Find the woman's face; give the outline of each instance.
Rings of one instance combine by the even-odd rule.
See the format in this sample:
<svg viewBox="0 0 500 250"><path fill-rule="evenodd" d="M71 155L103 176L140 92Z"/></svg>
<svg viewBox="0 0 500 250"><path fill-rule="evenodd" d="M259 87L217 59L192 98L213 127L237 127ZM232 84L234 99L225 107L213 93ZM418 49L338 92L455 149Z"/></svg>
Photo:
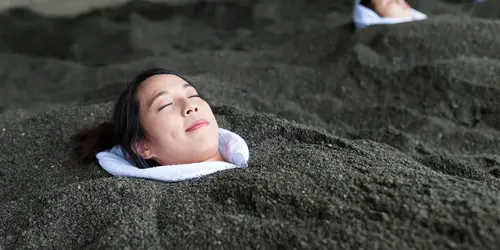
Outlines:
<svg viewBox="0 0 500 250"><path fill-rule="evenodd" d="M162 74L150 77L143 82L138 89L137 96L140 103L140 120L145 132L145 137L143 141L133 145L134 151L143 158L156 160L161 165L183 164L206 161L218 156L218 125L211 109L207 102L200 98L195 88L178 76Z"/></svg>
<svg viewBox="0 0 500 250"><path fill-rule="evenodd" d="M412 18L410 5L404 0L372 0L373 7L376 13L377 12L381 17L402 18Z"/></svg>

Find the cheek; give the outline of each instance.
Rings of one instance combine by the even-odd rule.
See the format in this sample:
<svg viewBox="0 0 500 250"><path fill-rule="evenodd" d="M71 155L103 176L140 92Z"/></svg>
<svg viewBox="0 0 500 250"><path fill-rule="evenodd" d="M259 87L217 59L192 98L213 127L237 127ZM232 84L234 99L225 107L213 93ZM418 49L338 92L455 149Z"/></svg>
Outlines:
<svg viewBox="0 0 500 250"><path fill-rule="evenodd" d="M212 113L206 113L208 114L204 117L210 122L212 128L216 130L218 130L219 126L214 114Z"/></svg>
<svg viewBox="0 0 500 250"><path fill-rule="evenodd" d="M204 112L203 114L203 118L208 120L211 124L209 132L207 132L206 137L206 139L210 142L218 142L218 131L219 127L216 118L207 102L203 103L203 108Z"/></svg>
<svg viewBox="0 0 500 250"><path fill-rule="evenodd" d="M212 112L211 108L207 102L206 102L203 101L198 104L202 107L203 112L203 116L206 118L210 117L214 117L213 110Z"/></svg>
<svg viewBox="0 0 500 250"><path fill-rule="evenodd" d="M158 115L153 118L149 120L148 126L144 126L148 132L149 136L157 140L162 141L173 137L175 138L178 133L179 128L182 128L182 124L177 117L166 114L161 114L163 115Z"/></svg>
<svg viewBox="0 0 500 250"><path fill-rule="evenodd" d="M178 116L171 115L165 114L166 115L158 116L156 119L156 124L155 122L156 130L158 133L173 134L173 135L177 134L179 130L184 126Z"/></svg>

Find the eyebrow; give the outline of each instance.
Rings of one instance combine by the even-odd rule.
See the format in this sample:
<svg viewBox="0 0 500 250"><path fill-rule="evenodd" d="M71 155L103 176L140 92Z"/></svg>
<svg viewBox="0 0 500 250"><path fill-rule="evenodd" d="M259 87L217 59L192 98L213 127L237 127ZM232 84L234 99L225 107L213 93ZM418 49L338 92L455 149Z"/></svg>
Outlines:
<svg viewBox="0 0 500 250"><path fill-rule="evenodd" d="M155 95L153 99L149 102L148 107L151 107L155 100L161 96L166 95L170 92L168 91L161 91ZM191 87L195 88L191 85L192 84L187 83L183 85L182 88L183 89Z"/></svg>

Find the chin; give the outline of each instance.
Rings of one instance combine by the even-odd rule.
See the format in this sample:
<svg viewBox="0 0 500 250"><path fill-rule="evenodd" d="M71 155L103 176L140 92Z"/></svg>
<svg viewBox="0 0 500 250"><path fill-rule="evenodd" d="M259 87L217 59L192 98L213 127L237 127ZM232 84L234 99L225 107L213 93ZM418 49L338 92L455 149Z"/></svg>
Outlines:
<svg viewBox="0 0 500 250"><path fill-rule="evenodd" d="M197 146L209 147L207 148L214 147L212 146L218 147L218 143L219 137L218 127L211 124L207 126L199 129L196 131L192 131L197 133L192 133L194 142Z"/></svg>

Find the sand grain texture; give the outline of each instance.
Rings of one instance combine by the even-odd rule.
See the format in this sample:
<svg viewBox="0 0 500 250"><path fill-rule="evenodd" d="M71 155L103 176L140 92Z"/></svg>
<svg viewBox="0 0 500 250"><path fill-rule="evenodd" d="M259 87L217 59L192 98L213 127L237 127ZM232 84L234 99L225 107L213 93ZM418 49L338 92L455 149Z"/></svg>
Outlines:
<svg viewBox="0 0 500 250"><path fill-rule="evenodd" d="M45 17L25 9L14 9L0 13L0 210L0 249L241 249L361 249L496 249L500 242L500 84L498 76L500 72L500 22L495 16L500 7L494 0L473 8L461 1L410 1L433 17L423 22L374 27L353 33L350 18L350 1L282 1L250 4L246 2L208 3L185 6L138 2L88 12L73 18ZM96 164L77 169L69 160L68 137L80 129L109 119L113 103L128 81L141 70L156 66L170 68L186 76L211 103L221 126L237 133L246 139L251 151L250 168L232 170L181 183L164 183L146 180L111 177Z"/></svg>

